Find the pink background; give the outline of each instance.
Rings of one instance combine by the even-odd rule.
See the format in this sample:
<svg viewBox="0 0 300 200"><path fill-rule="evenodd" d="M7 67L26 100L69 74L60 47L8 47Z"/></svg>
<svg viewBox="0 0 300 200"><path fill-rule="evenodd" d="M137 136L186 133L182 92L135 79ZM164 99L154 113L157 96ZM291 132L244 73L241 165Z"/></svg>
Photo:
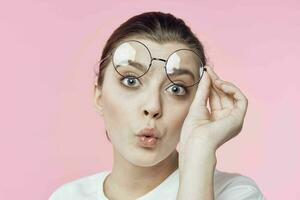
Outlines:
<svg viewBox="0 0 300 200"><path fill-rule="evenodd" d="M299 88L300 16L300 1L263 1L259 0L215 2L209 1L130 1L126 2L110 0L105 3L98 1L31 1L5 2L0 11L1 76L0 81L1 101L0 146L1 160L0 199L25 199L36 200L47 199L55 189L66 182L111 168L112 164L111 144L106 139L102 120L95 111L93 103L93 70L106 40L115 28L130 17L145 11L158 11L169 12L185 20L203 43L210 61L221 78L237 85L248 97L249 105L244 127L241 134L218 149L218 169L230 172L237 172L252 177L260 187L267 199L284 199L295 200L300 198L298 183L300 178L300 160L299 104L300 98Z"/></svg>

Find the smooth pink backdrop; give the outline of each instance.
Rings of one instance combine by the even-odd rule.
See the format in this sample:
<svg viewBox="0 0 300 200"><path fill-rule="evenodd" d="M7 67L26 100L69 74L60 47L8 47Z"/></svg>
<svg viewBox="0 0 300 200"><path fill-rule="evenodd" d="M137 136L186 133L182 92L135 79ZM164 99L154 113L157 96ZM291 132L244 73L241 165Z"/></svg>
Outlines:
<svg viewBox="0 0 300 200"><path fill-rule="evenodd" d="M47 199L56 188L69 181L107 169L112 169L112 154L111 145L105 137L103 121L95 111L93 103L93 71L105 42L114 29L131 16L147 11L158 11L169 12L185 20L203 43L209 59L222 79L229 81L237 85L246 95L249 101L248 111L242 133L218 149L218 169L230 172L237 172L252 177L260 187L267 199L286 199L293 200L300 199L299 184L300 170L299 94L299 66L300 5L299 1L263 1L259 0L243 1L140 1L55 1L10 1L2 2L0 10L1 77L0 81L1 97L0 150L1 162L0 199L25 199L36 200Z"/></svg>

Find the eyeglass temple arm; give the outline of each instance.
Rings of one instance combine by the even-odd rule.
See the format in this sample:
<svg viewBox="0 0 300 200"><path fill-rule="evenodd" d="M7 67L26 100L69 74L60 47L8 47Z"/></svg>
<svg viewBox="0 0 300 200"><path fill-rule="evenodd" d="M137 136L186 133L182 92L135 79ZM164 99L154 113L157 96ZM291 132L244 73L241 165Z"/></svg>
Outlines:
<svg viewBox="0 0 300 200"><path fill-rule="evenodd" d="M112 55L112 53L109 53L108 55L99 61L100 65L101 65L103 61L104 61Z"/></svg>
<svg viewBox="0 0 300 200"><path fill-rule="evenodd" d="M111 53L104 58L99 61L100 65L101 65L103 61L104 61L111 56ZM97 83L97 81L95 81L95 85L99 85ZM97 76L96 79L97 80Z"/></svg>

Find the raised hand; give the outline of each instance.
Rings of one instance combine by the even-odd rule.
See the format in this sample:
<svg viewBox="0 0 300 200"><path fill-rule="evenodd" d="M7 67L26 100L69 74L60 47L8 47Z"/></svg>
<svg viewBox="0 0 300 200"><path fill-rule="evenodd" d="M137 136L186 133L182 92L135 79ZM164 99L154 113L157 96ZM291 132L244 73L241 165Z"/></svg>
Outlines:
<svg viewBox="0 0 300 200"><path fill-rule="evenodd" d="M240 90L240 89L230 82L221 80L211 67L206 66L207 71L205 71L199 85L193 101L190 107L188 115L186 117L182 127L179 144L179 151L182 163L183 157L187 158L196 159L198 154L202 154L208 151L208 152L213 153L223 144L240 133L242 129L243 123L247 108L248 101L244 94ZM210 110L208 109L207 104L208 99L209 101Z"/></svg>

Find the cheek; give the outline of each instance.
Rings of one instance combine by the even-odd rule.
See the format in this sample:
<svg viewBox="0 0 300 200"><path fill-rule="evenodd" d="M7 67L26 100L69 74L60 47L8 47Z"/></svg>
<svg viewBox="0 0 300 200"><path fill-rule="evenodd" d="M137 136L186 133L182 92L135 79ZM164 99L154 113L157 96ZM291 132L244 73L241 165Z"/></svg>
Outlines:
<svg viewBox="0 0 300 200"><path fill-rule="evenodd" d="M172 115L169 116L169 120L168 120L171 125L172 123L172 127L173 131L174 129L176 130L180 129L183 124L187 112L183 113L183 111L179 111L177 112L173 110ZM175 114L176 113L178 114Z"/></svg>
<svg viewBox="0 0 300 200"><path fill-rule="evenodd" d="M122 123L121 116L123 116L119 113L122 113L122 106L120 106L120 102L116 100L119 99L115 97L114 93L111 93L107 94L107 92L104 96L103 107L103 115L106 127L107 125L108 127L106 128L112 128L120 123ZM117 122L119 123L116 123Z"/></svg>
<svg viewBox="0 0 300 200"><path fill-rule="evenodd" d="M129 127L129 130L131 125L131 121L134 121L134 119L130 119L134 116L132 112L134 112L134 106L135 106L134 102L130 102L128 97L124 96L119 90L118 92L119 89L110 85L109 89L103 91L103 116L106 129L109 131L110 135L114 135L116 134L120 135L120 130L124 130L125 132L124 128Z"/></svg>

